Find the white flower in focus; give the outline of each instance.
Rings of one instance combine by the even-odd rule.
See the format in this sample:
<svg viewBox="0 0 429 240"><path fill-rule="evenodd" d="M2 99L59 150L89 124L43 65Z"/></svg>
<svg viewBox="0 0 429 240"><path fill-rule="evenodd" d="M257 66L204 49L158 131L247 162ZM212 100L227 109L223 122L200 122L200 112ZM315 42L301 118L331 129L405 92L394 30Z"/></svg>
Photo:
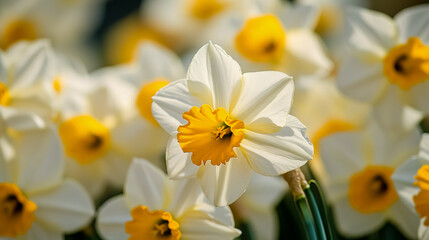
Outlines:
<svg viewBox="0 0 429 240"><path fill-rule="evenodd" d="M415 238L417 233L418 221L416 214L409 210L405 202L398 198L398 194L391 177L397 167L417 152L420 139L420 132L416 129L394 134L388 133L372 122L363 132L347 132L334 134L323 139L320 143L320 154L326 170L326 181L324 181L324 188L327 198L333 207L334 217L338 229L345 237L359 237L378 230L388 221L395 225L406 237Z"/></svg>
<svg viewBox="0 0 429 240"><path fill-rule="evenodd" d="M399 196L407 205L411 211L419 213L421 219L418 234L419 239L429 239L429 213L428 209L429 203L429 189L428 185L429 179L429 157L428 153L429 149L429 134L424 134L420 143L420 150L417 157L413 157L401 165L395 172L392 177Z"/></svg>
<svg viewBox="0 0 429 240"><path fill-rule="evenodd" d="M0 114L0 165L0 209L0 238L37 240L42 239L62 239L64 234L79 230L89 224L94 214L94 206L89 196L81 185L70 179L63 179L64 163L62 156L62 149L58 137L53 129L40 127L34 115L20 112L1 109ZM5 122L9 128L6 132L3 127ZM9 132L13 133L5 138Z"/></svg>
<svg viewBox="0 0 429 240"><path fill-rule="evenodd" d="M172 137L167 148L167 168L170 178L183 178L196 176L207 198L217 206L225 206L235 201L245 190L254 171L263 175L279 175L303 166L312 156L313 148L305 134L305 127L294 117L289 114L293 92L293 83L291 77L281 72L259 72L242 74L239 65L218 46L210 43L201 48L191 62L186 79L176 81L159 90L153 98L152 112L157 121Z"/></svg>
<svg viewBox="0 0 429 240"><path fill-rule="evenodd" d="M281 177L273 177L263 176L259 174L253 174L252 178L246 191L238 200L231 205L231 208L236 219L247 221L250 225L252 231L255 235L255 239L273 240L278 239L279 229L279 223L276 211L276 206L285 194L288 187L286 182Z"/></svg>
<svg viewBox="0 0 429 240"><path fill-rule="evenodd" d="M168 179L164 173L145 160L135 159L129 169L123 195L113 197L101 206L98 214L96 226L102 237L109 240L124 239L143 239L154 240L169 239L173 240L184 239L190 240L215 239L233 239L240 235L240 231L234 228L234 222L230 209L226 207L215 207L209 204L200 189L197 182L193 179L173 181Z"/></svg>
<svg viewBox="0 0 429 240"><path fill-rule="evenodd" d="M350 97L360 101L374 104L375 108L374 114L383 127L390 129L407 128L414 128L422 116L408 105L425 113L429 113L428 101L429 81L429 26L427 22L429 18L429 5L420 5L403 10L392 19L384 14L365 9L355 8L350 9L347 13L345 32L351 54L340 68L338 79L338 85L341 91Z"/></svg>

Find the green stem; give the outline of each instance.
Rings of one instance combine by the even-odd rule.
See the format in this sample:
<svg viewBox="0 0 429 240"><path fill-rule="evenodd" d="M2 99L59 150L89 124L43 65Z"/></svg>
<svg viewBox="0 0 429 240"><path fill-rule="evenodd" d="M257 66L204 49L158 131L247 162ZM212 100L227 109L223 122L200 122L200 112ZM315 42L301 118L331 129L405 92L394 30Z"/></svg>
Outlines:
<svg viewBox="0 0 429 240"><path fill-rule="evenodd" d="M317 238L316 232L312 216L306 200L305 196L300 196L295 199L295 202L300 213L304 221L306 228L308 236L311 240L316 240Z"/></svg>
<svg viewBox="0 0 429 240"><path fill-rule="evenodd" d="M327 237L326 237L324 224L322 220L321 214L316 200L314 196L310 187L309 185L308 187L304 188L304 192L307 198L310 208L315 224L318 239L323 240L327 240Z"/></svg>
<svg viewBox="0 0 429 240"><path fill-rule="evenodd" d="M326 203L322 194L319 186L315 180L311 180L309 181L310 189L317 204L321 219L323 223L324 229L324 231L328 240L334 240L333 228L332 224L333 224L330 220L328 214L329 214Z"/></svg>

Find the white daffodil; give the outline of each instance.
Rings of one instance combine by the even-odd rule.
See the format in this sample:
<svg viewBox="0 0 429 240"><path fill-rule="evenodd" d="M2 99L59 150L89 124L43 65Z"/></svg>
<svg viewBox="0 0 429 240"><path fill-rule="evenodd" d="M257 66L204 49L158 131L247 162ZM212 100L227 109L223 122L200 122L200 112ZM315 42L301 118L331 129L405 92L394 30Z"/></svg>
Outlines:
<svg viewBox="0 0 429 240"><path fill-rule="evenodd" d="M33 43L23 42L15 45L6 52L0 52L0 107L11 107L29 110L37 113L44 118L49 118L52 111L51 102L52 96L49 90L51 85L47 85L53 78L55 66L53 54L48 41L41 40Z"/></svg>
<svg viewBox="0 0 429 240"><path fill-rule="evenodd" d="M54 43L55 47L74 56L85 56L89 55L85 51L90 50L84 44L100 18L103 0L85 1L80 1L34 0L30 1L22 0L5 0L0 3L0 49L5 50L17 42L23 40L34 40L44 38L48 38Z"/></svg>
<svg viewBox="0 0 429 240"><path fill-rule="evenodd" d="M287 188L287 183L279 177L273 177L263 176L259 174L253 174L252 178L246 191L236 202L231 205L231 208L236 219L249 223L252 231L255 235L255 239L273 240L278 239L279 227L278 217L275 208L286 192Z"/></svg>
<svg viewBox="0 0 429 240"><path fill-rule="evenodd" d="M399 196L404 201L411 211L416 212L420 215L421 220L418 232L418 237L425 240L429 239L429 213L428 209L429 203L429 189L428 185L429 179L429 157L428 153L429 149L429 134L424 134L420 143L420 150L417 156L411 158L400 166L395 172L392 177Z"/></svg>
<svg viewBox="0 0 429 240"><path fill-rule="evenodd" d="M369 111L369 106L363 104L344 97L339 91L336 86L335 79L330 78L324 79L317 79L313 77L311 78L303 78L299 81L301 88L297 87L294 99L294 106L291 112L300 119L307 128L307 133L314 147L314 159L310 162L311 170L316 174L318 181L324 181L326 173L323 172L323 167L319 155L319 144L322 139L332 134L339 132L356 130L360 129L365 125Z"/></svg>
<svg viewBox="0 0 429 240"><path fill-rule="evenodd" d="M140 239L155 240L168 239L175 240L182 239L186 240L223 239L233 239L239 235L240 231L234 228L234 222L230 209L226 207L215 207L208 203L196 181L192 179L174 181L168 179L164 173L145 160L135 159L129 169L124 189L125 194L112 198L102 205L98 213L96 226L102 237L109 240L118 239Z"/></svg>
<svg viewBox="0 0 429 240"><path fill-rule="evenodd" d="M180 49L198 47L209 39L205 39L205 32L210 31L211 28L228 15L242 16L255 11L265 11L268 9L273 9L280 4L280 0L177 0L149 0L142 3L141 14L144 22L154 29L166 36L168 36L174 40L175 49Z"/></svg>
<svg viewBox="0 0 429 240"><path fill-rule="evenodd" d="M295 77L314 74L325 76L332 71L333 64L327 56L325 49L322 42L313 30L318 14L317 8L309 5L299 4L290 4L284 3L284 4L264 12L265 11L254 12L251 14L238 16L231 14L217 24L210 32L207 38L222 44L242 65L246 71L253 71L270 70L283 71Z"/></svg>
<svg viewBox="0 0 429 240"><path fill-rule="evenodd" d="M365 9L353 8L347 12L345 32L351 55L346 60L339 70L338 83L340 90L348 96L357 100L374 104L375 108L374 114L383 127L398 129L399 128L413 128L421 118L419 113L407 106L408 105L425 113L429 113L428 101L429 79L429 26L427 22L429 18L429 5L421 5L406 9L397 14L393 20L384 14Z"/></svg>
<svg viewBox="0 0 429 240"><path fill-rule="evenodd" d="M347 237L359 237L375 231L380 228L388 221L394 224L404 234L408 237L413 238L417 237L418 216L407 208L406 203L399 199L391 177L397 167L411 156L417 153L420 139L420 132L416 129L394 134L385 133L376 123L372 122L363 132L347 132L334 134L323 139L320 143L320 153L327 173L324 188L326 194L333 207L334 217L338 230Z"/></svg>
<svg viewBox="0 0 429 240"><path fill-rule="evenodd" d="M313 155L313 147L305 135L305 127L294 117L289 114L293 92L292 78L282 72L259 72L242 74L240 66L217 45L210 43L201 48L191 62L186 79L176 81L159 90L153 98L152 113L160 125L173 137L167 147L167 168L170 178L183 178L196 176L207 198L217 206L225 206L235 201L245 190L254 171L263 175L279 175L303 166Z"/></svg>
<svg viewBox="0 0 429 240"><path fill-rule="evenodd" d="M64 163L62 156L62 149L58 137L52 128L41 128L40 123L41 119L29 114L9 109L1 109L0 114L0 210L0 239L26 239L30 240L47 239L62 239L64 233L71 233L81 229L89 224L94 214L94 206L89 196L81 185L71 179L63 179ZM9 129L4 129L5 124ZM8 138L4 136L9 134Z"/></svg>
<svg viewBox="0 0 429 240"><path fill-rule="evenodd" d="M109 186L119 188L123 185L128 167L131 162L132 156L126 150L121 147L123 140L127 136L127 132L118 128L124 118L123 109L127 108L130 100L126 98L133 98L134 91L132 86L125 82L117 81L114 79L104 79L104 81L97 81L97 84L89 95L89 112L78 113L70 118L64 119L58 124L58 130L66 155L66 175L77 180L82 183L94 199L100 197Z"/></svg>
<svg viewBox="0 0 429 240"><path fill-rule="evenodd" d="M159 125L152 115L152 98L158 90L175 80L180 79L185 77L185 70L181 61L173 52L153 42L148 41L141 44L138 50L138 58L133 62L129 64L105 68L100 70L93 74L94 77L102 81L108 78L114 78L120 81L126 81L130 83L134 86L134 92L132 97L126 97L130 101L124 111L126 116L124 120L116 127L125 134L119 142L121 148L127 151L130 155L147 159L153 162L162 160L163 164L155 164L160 167L165 164L164 155L166 146L169 136Z"/></svg>

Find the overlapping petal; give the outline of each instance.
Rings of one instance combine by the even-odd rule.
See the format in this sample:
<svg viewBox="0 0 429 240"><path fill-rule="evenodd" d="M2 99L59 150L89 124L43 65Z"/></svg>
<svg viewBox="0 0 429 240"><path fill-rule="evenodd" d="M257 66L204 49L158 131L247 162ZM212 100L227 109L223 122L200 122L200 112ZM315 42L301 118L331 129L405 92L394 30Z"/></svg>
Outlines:
<svg viewBox="0 0 429 240"><path fill-rule="evenodd" d="M305 164L308 160L312 158L313 152L313 147L305 135L305 126L294 117L289 115L286 121L286 126L279 131L272 134L263 134L247 130L245 132L245 137L242 141L240 146L250 165L256 172L263 175L274 176L282 174L300 167Z"/></svg>
<svg viewBox="0 0 429 240"><path fill-rule="evenodd" d="M125 232L125 222L133 220L132 219L130 211L126 206L124 196L117 196L108 200L102 205L98 211L96 226L99 233L104 239L113 240L122 239L126 239L130 236Z"/></svg>
<svg viewBox="0 0 429 240"><path fill-rule="evenodd" d="M429 45L429 27L428 29L429 21L429 4L420 5L407 8L398 13L395 17L395 21L398 28L399 36L399 42L407 42L408 38L414 36L419 37L422 42Z"/></svg>
<svg viewBox="0 0 429 240"><path fill-rule="evenodd" d="M198 170L198 166L192 163L191 157L191 153L184 153L179 144L176 138L171 138L167 146L166 155L167 163L166 161L168 176L173 179L180 178L195 177Z"/></svg>

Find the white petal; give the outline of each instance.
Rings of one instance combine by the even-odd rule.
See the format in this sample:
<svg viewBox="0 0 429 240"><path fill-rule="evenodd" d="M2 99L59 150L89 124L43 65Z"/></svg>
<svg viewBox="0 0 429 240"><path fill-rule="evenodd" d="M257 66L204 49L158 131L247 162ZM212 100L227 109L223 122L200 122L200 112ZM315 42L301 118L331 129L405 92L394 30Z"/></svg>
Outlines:
<svg viewBox="0 0 429 240"><path fill-rule="evenodd" d="M420 144L420 150L418 154L419 159L423 165L424 164L429 165L429 134L426 133L422 135L422 138Z"/></svg>
<svg viewBox="0 0 429 240"><path fill-rule="evenodd" d="M197 240L204 239L209 240L213 240L224 239L226 240L231 239L231 240L240 235L240 231L232 226L228 226L221 223L222 222L217 221L204 212L198 211L190 211L181 217L180 222L180 228L182 235L182 239Z"/></svg>
<svg viewBox="0 0 429 240"><path fill-rule="evenodd" d="M255 211L251 209L247 210L246 218L249 222L254 234L255 234L255 239L274 240L278 239L279 227L278 217L275 211L274 212L274 205L273 208L265 211Z"/></svg>
<svg viewBox="0 0 429 240"><path fill-rule="evenodd" d="M348 198L344 198L333 204L333 210L335 222L340 233L345 236L353 238L356 237L361 237L375 231L379 229L383 226L386 221L385 217L383 213L379 213L363 214L356 211L349 203Z"/></svg>
<svg viewBox="0 0 429 240"><path fill-rule="evenodd" d="M272 133L279 131L286 123L286 119L291 107L293 94L294 85L291 77L281 72L273 72L268 71L264 72L259 72L247 73L243 75L243 84L240 96L236 104L230 114L236 119L242 120L248 129L252 129L254 131L258 131Z"/></svg>
<svg viewBox="0 0 429 240"><path fill-rule="evenodd" d="M326 75L332 70L333 66L332 62L328 57L322 41L315 33L307 29L298 29L287 32L286 43L285 56L283 60L285 65L285 70L289 75L294 76L311 75L315 74Z"/></svg>
<svg viewBox="0 0 429 240"><path fill-rule="evenodd" d="M16 130L27 130L44 128L46 125L44 121L44 120L37 115L31 112L23 110L19 110L14 108L6 107L8 108L0 108L0 113L5 120L5 125L12 128Z"/></svg>
<svg viewBox="0 0 429 240"><path fill-rule="evenodd" d="M11 62L15 63L14 66L14 80L9 87L14 90L18 89L27 88L39 81L50 81L54 76L54 55L50 48L51 47L49 42L45 40L41 40L33 43L27 42L22 42L12 47L8 51L8 56Z"/></svg>
<svg viewBox="0 0 429 240"><path fill-rule="evenodd" d="M56 185L60 183L64 172L64 166L63 151L61 142L56 132L52 129L45 129L27 133L21 138L19 140L17 148L19 165L18 180L18 185L28 194L46 189Z"/></svg>
<svg viewBox="0 0 429 240"><path fill-rule="evenodd" d="M180 59L173 52L166 48L160 45L149 41L145 41L140 45L138 53L139 55L138 62L138 66L140 70L142 75L140 80L151 80L157 78L165 78L170 81L173 81L179 79L183 79L185 76L185 71L182 63Z"/></svg>
<svg viewBox="0 0 429 240"><path fill-rule="evenodd" d="M404 101L411 106L420 111L421 111L426 114L429 114L429 106L427 103L429 100L427 93L429 90L429 81L425 81L412 87L410 90L401 92L403 93ZM428 40L428 44L429 46L429 42Z"/></svg>
<svg viewBox="0 0 429 240"><path fill-rule="evenodd" d="M383 73L383 67L381 58L375 61L367 61L366 59L355 56L350 56L340 67L338 75L337 85L341 92L343 92L346 96L362 102L375 102L383 92L387 84L387 80Z"/></svg>
<svg viewBox="0 0 429 240"><path fill-rule="evenodd" d="M300 167L305 164L308 160L312 159L313 151L313 147L305 133L305 127L293 116L289 115L287 118L286 126L276 133L270 134L263 134L245 130L245 137L239 145L253 170L262 175L274 176L282 174Z"/></svg>
<svg viewBox="0 0 429 240"><path fill-rule="evenodd" d="M96 226L98 232L104 239L113 240L128 239L129 235L125 231L125 222L133 220L130 214L130 210L126 206L124 196L120 195L121 196L116 196L108 200L99 208L98 213L97 219Z"/></svg>
<svg viewBox="0 0 429 240"><path fill-rule="evenodd" d="M286 5L285 10L281 11L279 16L286 30L298 28L302 28L313 29L315 26L319 17L320 11L315 5L305 4L298 2L292 5Z"/></svg>
<svg viewBox="0 0 429 240"><path fill-rule="evenodd" d="M379 165L390 166L395 168L401 164L412 156L418 153L418 146L420 142L421 136L420 130L415 127L410 129L402 130L400 128L396 128L395 132L391 132L387 131L379 126L378 124L369 122L368 131L366 131L368 142L371 142L373 149L373 160L372 164Z"/></svg>
<svg viewBox="0 0 429 240"><path fill-rule="evenodd" d="M364 142L361 135L355 132L345 132L341 133L333 134L321 140L320 145L320 154L328 175L333 179L347 179L356 172L364 168L365 161L364 160L365 153Z"/></svg>
<svg viewBox="0 0 429 240"><path fill-rule="evenodd" d="M376 120L383 129L394 132L400 130L408 130L416 127L422 118L422 113L410 107L405 105L401 98L399 87L391 85L389 85L381 99L375 104L372 110L372 113Z"/></svg>
<svg viewBox="0 0 429 240"><path fill-rule="evenodd" d="M105 177L109 182L112 187L121 188L124 186L125 181L129 167L131 163L131 158L127 155L115 150L107 152L107 154L100 159L100 164L103 164L103 173Z"/></svg>
<svg viewBox="0 0 429 240"><path fill-rule="evenodd" d="M38 221L43 223L52 228L63 232L70 233L81 229L89 224L94 214L94 206L90 197L83 187L74 180L68 179L63 182L62 184L57 187L34 195L30 195L29 199L37 205L37 209L35 215Z"/></svg>
<svg viewBox="0 0 429 240"><path fill-rule="evenodd" d="M352 50L356 51L355 54L359 54L359 56L367 59L382 58L388 50L396 44L397 38L397 31L393 20L385 14L371 10L355 7L347 9L345 16L346 16L345 31L346 39L349 46Z"/></svg>
<svg viewBox="0 0 429 240"><path fill-rule="evenodd" d="M398 13L395 17L395 20L398 27L399 35L399 42L406 42L409 37L415 36L420 38L425 44L429 44L429 4L419 5L407 8Z"/></svg>
<svg viewBox="0 0 429 240"><path fill-rule="evenodd" d="M225 206L230 204L240 197L244 192L250 181L253 171L250 167L247 161L239 150L235 151L238 157L230 159L226 164L221 164L218 166L213 165L208 162L204 165L200 165L197 175L201 187L207 198L216 206Z"/></svg>
<svg viewBox="0 0 429 240"><path fill-rule="evenodd" d="M153 115L160 125L171 135L176 135L178 127L187 123L187 121L182 117L184 112L188 111L194 106L200 107L201 103L189 93L187 80L182 79L171 83L166 86L157 92L155 96L153 97L152 112Z"/></svg>
<svg viewBox="0 0 429 240"><path fill-rule="evenodd" d="M420 217L417 214L413 209L409 209L402 201L398 201L393 205L392 205L388 211L389 218L392 223L409 239L416 239L419 225L420 221Z"/></svg>
<svg viewBox="0 0 429 240"><path fill-rule="evenodd" d="M194 57L189 67L188 72L187 79L194 81L199 81L210 87L213 93L214 108L224 107L229 112L230 103L235 101L236 96L234 96L241 86L241 78L242 76L241 69L237 62L233 59L220 47L210 42L201 48Z"/></svg>
<svg viewBox="0 0 429 240"><path fill-rule="evenodd" d="M165 188L167 183L167 178L163 172L159 169L154 166L149 162L145 160L141 159L134 159L130 167L128 172L124 191L125 193L125 199L127 206L131 209L139 205L147 206L151 210L164 208L164 200L166 199L166 195Z"/></svg>
<svg viewBox="0 0 429 240"><path fill-rule="evenodd" d="M26 235L23 236L23 238L19 238L17 239L33 240L37 240L41 239L46 240L62 240L64 239L63 234L61 231L50 229L45 227L41 224L36 221L32 223L31 227L28 231Z"/></svg>
<svg viewBox="0 0 429 240"><path fill-rule="evenodd" d="M419 188L413 184L415 182L415 178L417 171L421 166L421 164L417 158L413 157L407 161L397 168L392 176L393 181L397 192L401 200L409 209L414 211L414 207L413 196L419 192Z"/></svg>
<svg viewBox="0 0 429 240"><path fill-rule="evenodd" d="M196 178L189 179L183 179L179 180L171 181L171 199L168 204L167 211L171 212L175 216L181 216L183 213L197 205L203 204L205 196L202 191Z"/></svg>
<svg viewBox="0 0 429 240"><path fill-rule="evenodd" d="M191 157L192 153L184 153L179 144L176 138L171 138L167 146L166 155L166 159L167 171L170 178L173 179L192 177L196 176L198 170L198 166L192 163Z"/></svg>
<svg viewBox="0 0 429 240"><path fill-rule="evenodd" d="M421 219L420 224L418 231L418 235L419 239L426 240L428 240L429 238L429 227L424 225L424 220L422 220Z"/></svg>
<svg viewBox="0 0 429 240"><path fill-rule="evenodd" d="M253 208L261 210L275 209L274 208L286 192L288 188L286 181L280 177L271 177L265 176L258 174L253 174L251 181L246 191L240 199L246 203Z"/></svg>

